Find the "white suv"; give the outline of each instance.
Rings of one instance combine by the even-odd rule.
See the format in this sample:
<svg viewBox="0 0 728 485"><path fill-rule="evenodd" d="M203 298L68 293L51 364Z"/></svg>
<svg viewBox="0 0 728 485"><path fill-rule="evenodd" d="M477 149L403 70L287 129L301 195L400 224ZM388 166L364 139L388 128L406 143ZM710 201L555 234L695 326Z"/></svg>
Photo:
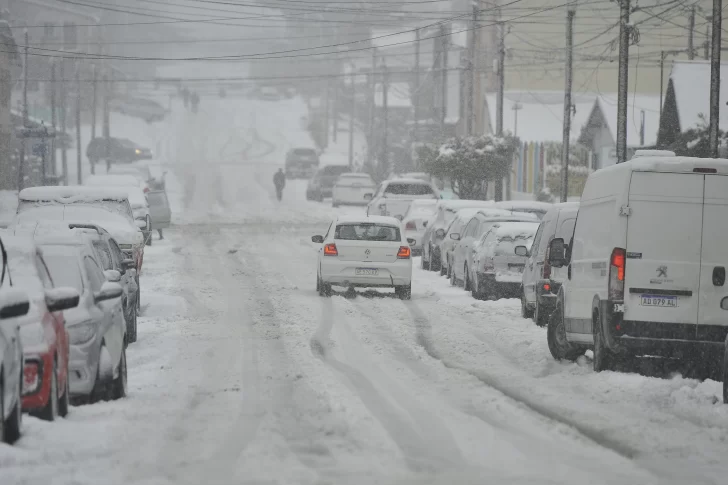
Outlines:
<svg viewBox="0 0 728 485"><path fill-rule="evenodd" d="M728 288L726 281L728 250L724 235L728 233L728 160L685 158L662 152L644 155L639 152L631 161L600 170L590 175L584 189L573 235L568 242L558 237L551 241L549 259L553 267L567 267L567 278L562 286L556 308L550 320L547 334L550 352L558 359L574 359L587 348L593 348L595 371L615 369L629 356L646 355L682 358L722 353L728 330ZM716 367L711 359L704 358L697 362L708 371Z"/></svg>

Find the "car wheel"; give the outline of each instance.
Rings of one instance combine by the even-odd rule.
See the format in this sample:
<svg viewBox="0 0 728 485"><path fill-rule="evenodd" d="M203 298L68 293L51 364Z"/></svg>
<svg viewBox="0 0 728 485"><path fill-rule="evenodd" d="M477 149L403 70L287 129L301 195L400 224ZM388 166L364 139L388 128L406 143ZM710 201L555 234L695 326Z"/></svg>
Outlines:
<svg viewBox="0 0 728 485"><path fill-rule="evenodd" d="M449 263L446 267L441 261L440 266L440 276L448 276L449 278Z"/></svg>
<svg viewBox="0 0 728 485"><path fill-rule="evenodd" d="M429 269L429 262L426 262L424 255L424 250L421 256L421 268L422 270L426 270Z"/></svg>
<svg viewBox="0 0 728 485"><path fill-rule="evenodd" d="M51 374L50 389L47 405L36 415L41 419L47 421L53 421L58 417L59 413L58 383L57 376L57 362L54 361L54 363Z"/></svg>
<svg viewBox="0 0 728 485"><path fill-rule="evenodd" d="M523 289L521 291L521 314L522 318L527 319L533 318L534 316L534 311L528 307Z"/></svg>
<svg viewBox="0 0 728 485"><path fill-rule="evenodd" d="M126 345L124 345L122 349L119 365L119 375L112 381L111 388L111 399L116 400L126 397L127 393L127 372L126 349Z"/></svg>
<svg viewBox="0 0 728 485"><path fill-rule="evenodd" d="M65 387L64 392L59 401L59 416L64 418L68 415L70 404L70 382L69 384L70 376L67 368L66 367L66 376Z"/></svg>
<svg viewBox="0 0 728 485"><path fill-rule="evenodd" d="M547 341L550 352L554 359L561 360L575 361L579 356L583 354L582 350L576 347L567 340L562 312L560 304L557 304L556 308L552 313L549 319L547 330Z"/></svg>
<svg viewBox="0 0 728 485"><path fill-rule="evenodd" d="M319 286L319 295L323 297L330 297L332 293L332 290L331 285L326 283L321 280Z"/></svg>
<svg viewBox="0 0 728 485"><path fill-rule="evenodd" d="M448 274L450 281L450 285L453 286L457 286L457 279L454 271L452 268L452 264L448 265Z"/></svg>
<svg viewBox="0 0 728 485"><path fill-rule="evenodd" d="M540 306L537 300L534 311L532 309L532 315L533 319L537 326L542 327L547 326L549 319L549 313L545 312L541 305Z"/></svg>
<svg viewBox="0 0 728 485"><path fill-rule="evenodd" d="M465 292L466 291L471 291L472 286L470 278L469 271L467 265L465 265L464 268L464 279L463 283Z"/></svg>
<svg viewBox="0 0 728 485"><path fill-rule="evenodd" d="M410 300L411 298L411 282L409 285L397 286L395 288L395 294L399 299L404 300Z"/></svg>
<svg viewBox="0 0 728 485"><path fill-rule="evenodd" d="M439 271L440 271L442 275L442 265L439 258L436 258L433 253L431 248L430 253L429 270L434 272Z"/></svg>
<svg viewBox="0 0 728 485"><path fill-rule="evenodd" d="M15 407L3 426L4 436L3 436L5 443L12 444L16 442L21 437L22 417L22 391L23 375L21 370L21 375L18 383L17 396ZM2 387L2 382L0 382L0 387ZM4 415L3 413L0 418Z"/></svg>
<svg viewBox="0 0 728 485"><path fill-rule="evenodd" d="M607 370L614 370L615 365L616 355L611 350L606 347L600 322L600 314L595 310L593 320L593 329L594 347L593 352L594 356L593 361L593 367L595 372L599 372Z"/></svg>
<svg viewBox="0 0 728 485"><path fill-rule="evenodd" d="M138 274L137 273L136 280L137 289L136 296L136 304L137 311L138 313L141 309L141 299L140 295L141 295L140 283Z"/></svg>
<svg viewBox="0 0 728 485"><path fill-rule="evenodd" d="M724 348L723 367L723 373L722 377L723 385L723 400L724 404L728 404L728 338L727 336L726 341Z"/></svg>

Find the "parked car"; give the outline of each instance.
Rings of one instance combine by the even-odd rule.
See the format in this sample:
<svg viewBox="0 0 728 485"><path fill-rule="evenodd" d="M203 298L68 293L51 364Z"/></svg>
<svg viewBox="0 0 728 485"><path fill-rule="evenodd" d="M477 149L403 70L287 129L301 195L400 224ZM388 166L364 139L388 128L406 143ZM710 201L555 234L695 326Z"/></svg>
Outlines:
<svg viewBox="0 0 728 485"><path fill-rule="evenodd" d="M123 289L117 282L106 281L102 267L88 238L78 234L71 236L55 236L36 240L42 251L51 276L57 284L75 288L81 295L78 307L65 313L70 342L70 353L69 368L71 397L78 401L91 402L101 399L117 399L125 397L127 389L127 372L126 349L129 342L121 300Z"/></svg>
<svg viewBox="0 0 728 485"><path fill-rule="evenodd" d="M441 266L440 275L446 275L448 279L451 279L452 262L453 252L458 242L456 238L452 238L450 234L458 234L458 238L472 217L478 212L479 208L463 208L458 210L455 216L445 232L445 235L439 243L439 252L441 255Z"/></svg>
<svg viewBox="0 0 728 485"><path fill-rule="evenodd" d="M403 217L402 222L404 228L405 236L408 241L412 240L410 244L414 256L422 253L422 242L424 233L429 220L434 214L437 207L438 200L432 199L417 199L412 202Z"/></svg>
<svg viewBox="0 0 728 485"><path fill-rule="evenodd" d="M647 355L692 359L707 372L718 367L715 362L724 349L728 327L725 310L728 306L728 288L725 284L725 263L728 258L728 247L720 236L728 231L726 212L728 205L728 160L690 158L671 155L640 156L639 152L632 160L594 172L587 180L582 196L573 236L568 240L554 237L549 246L549 261L552 267L568 267L571 276L563 282L547 331L550 352L556 359L575 359L587 348L593 349L594 371L617 370L634 356Z"/></svg>
<svg viewBox="0 0 728 485"><path fill-rule="evenodd" d="M512 211L522 212L535 214L540 220L550 210L553 204L545 202L533 201L503 201L494 203L494 207Z"/></svg>
<svg viewBox="0 0 728 485"><path fill-rule="evenodd" d="M91 222L104 228L113 236L126 256L134 260L137 266L137 272L141 271L144 251L144 239L141 229L146 227L146 222L135 221L127 191L121 189L74 186L57 186L55 187L35 187L22 190L19 194L19 202L13 225L45 220L75 222L73 223Z"/></svg>
<svg viewBox="0 0 728 485"><path fill-rule="evenodd" d="M398 174L394 174L388 178L391 180L398 179L414 179L421 180L427 182L432 182L432 177L428 173L422 172L410 172L406 173Z"/></svg>
<svg viewBox="0 0 728 485"><path fill-rule="evenodd" d="M106 175L88 175L83 185L107 185L112 186L122 184L121 178L130 179L128 178L133 178L137 181L137 185L146 193L151 189L148 182L150 174L148 172L144 167L137 166L135 161L135 164L127 165L114 165L109 168ZM109 181L112 183L102 183L102 180L107 177L112 178L117 178L118 182ZM86 182L90 179L100 179L99 181L93 184L89 184ZM123 184L124 186L129 185L128 179L127 182Z"/></svg>
<svg viewBox="0 0 728 485"><path fill-rule="evenodd" d="M332 191L332 203L333 207L337 207L341 205L367 205L371 196L377 186L368 174L360 173L342 173L335 182Z"/></svg>
<svg viewBox="0 0 728 485"><path fill-rule="evenodd" d="M141 230L144 238L145 243L148 247L152 245L152 232L153 220L151 216L149 204L146 193L149 189L145 182L141 182L146 187L145 192L140 186L140 182L136 178L130 175L91 175L86 178L85 185L90 187L120 189L127 192L129 202L131 206L134 219Z"/></svg>
<svg viewBox="0 0 728 485"><path fill-rule="evenodd" d="M461 233L451 233L450 237L455 243L449 263L450 267L450 283L454 286L463 281L466 292L471 290L474 274L473 257L483 235L497 222L521 222L538 221L537 217L533 214L513 212L500 209L488 208L479 209L470 219L463 229Z"/></svg>
<svg viewBox="0 0 728 485"><path fill-rule="evenodd" d="M440 271L442 258L440 252L440 246L445 237L447 230L457 214L458 210L465 208L477 208L492 207L495 202L489 201L465 200L440 200L437 204L435 215L428 224L422 237L422 254L421 263L423 269L428 269L432 271Z"/></svg>
<svg viewBox="0 0 728 485"><path fill-rule="evenodd" d="M521 284L524 270L532 243L539 226L538 220L532 222L500 222L493 225L482 238L482 242L477 248L473 258L474 262L470 287L473 296L478 299L516 298L521 292Z"/></svg>
<svg viewBox="0 0 728 485"><path fill-rule="evenodd" d="M306 192L306 196L307 200L312 200L321 202L325 198L333 196L333 188L336 181L341 175L350 171L349 167L345 165L330 165L318 169L315 174L311 179L308 184Z"/></svg>
<svg viewBox="0 0 728 485"><path fill-rule="evenodd" d="M411 250L405 238L399 220L390 217L372 216L337 217L330 225L326 234L311 237L313 242L321 245L318 252L317 271L317 289L322 296L331 296L331 286L354 287L393 287L397 296L402 299L410 299L412 273Z"/></svg>
<svg viewBox="0 0 728 485"><path fill-rule="evenodd" d="M108 138L108 144L106 138L102 137L97 137L92 140L87 147L86 153L87 157L93 165L105 159L108 166L112 163L130 163L137 160L152 159L152 153L150 149L141 146L127 139L113 138Z"/></svg>
<svg viewBox="0 0 728 485"><path fill-rule="evenodd" d="M0 277L0 442L12 444L20 438L22 423L22 391L24 379L24 364L18 319L26 315L30 307L29 297L23 289L11 285L9 273L7 269L7 253L0 239L0 250L2 254L2 273Z"/></svg>
<svg viewBox="0 0 728 485"><path fill-rule="evenodd" d="M287 179L304 178L308 178L314 175L319 166L320 162L318 153L315 148L302 147L290 149L286 154L285 167L285 174Z"/></svg>
<svg viewBox="0 0 728 485"><path fill-rule="evenodd" d="M522 317L527 318L533 318L536 324L540 326L545 326L555 305L557 295L562 283L567 276L565 268L552 268L546 259L548 246L551 240L555 237L567 240L572 236L579 205L576 201L558 204L554 204L544 217L534 239L532 249L523 274L521 300Z"/></svg>
<svg viewBox="0 0 728 485"><path fill-rule="evenodd" d="M3 240L8 256L7 267L12 280L12 285L23 289L27 294L30 304L28 312L16 320L19 326L24 358L24 372L22 406L23 410L44 420L52 421L59 417L65 417L69 411L69 379L68 375L69 343L63 311L76 307L79 301L79 294L76 289L56 287L47 269L43 254L35 245L32 238L4 235Z"/></svg>
<svg viewBox="0 0 728 485"><path fill-rule="evenodd" d="M401 220L413 200L420 199L430 199L435 200L439 199L439 193L435 187L430 183L419 179L401 179L399 178L382 182L377 189L367 207L367 215L378 215L395 217Z"/></svg>

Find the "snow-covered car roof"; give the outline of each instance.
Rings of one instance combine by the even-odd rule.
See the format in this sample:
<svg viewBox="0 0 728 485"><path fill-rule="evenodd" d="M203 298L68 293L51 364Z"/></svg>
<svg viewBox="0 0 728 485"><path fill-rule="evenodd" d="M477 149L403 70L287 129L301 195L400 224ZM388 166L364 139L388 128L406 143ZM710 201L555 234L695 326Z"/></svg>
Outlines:
<svg viewBox="0 0 728 485"><path fill-rule="evenodd" d="M425 180L414 178L397 178L393 179L387 180L382 183L385 185L389 185L393 183L400 184L408 184L425 185L432 186L431 182Z"/></svg>
<svg viewBox="0 0 728 485"><path fill-rule="evenodd" d="M136 176L128 174L110 174L106 175L91 175L86 178L85 183L86 186L99 187L139 187L141 181Z"/></svg>
<svg viewBox="0 0 728 485"><path fill-rule="evenodd" d="M500 208L517 211L520 210L534 210L546 212L553 207L553 204L547 202L533 201L502 201L495 203L495 207Z"/></svg>
<svg viewBox="0 0 728 485"><path fill-rule="evenodd" d="M96 224L86 221L81 221L77 222L71 221L41 220L34 220L21 222L8 228L8 231L17 236L44 237L57 235L64 236L75 234L109 234L104 228Z"/></svg>
<svg viewBox="0 0 728 485"><path fill-rule="evenodd" d="M522 238L526 239L534 236L539 226L539 222L536 220L532 222L505 222L499 223L495 230L496 240L514 240L518 238Z"/></svg>
<svg viewBox="0 0 728 485"><path fill-rule="evenodd" d="M106 186L100 185L96 187L100 189L105 188L111 190L122 190L127 193L128 199L132 209L143 208L147 208L149 205L145 194L138 184L125 186Z"/></svg>
<svg viewBox="0 0 728 485"><path fill-rule="evenodd" d="M490 219L503 218L510 218L517 217L521 218L525 220L532 220L538 223L539 219L538 216L534 213L506 210L494 208L481 208L477 210L477 213L481 214Z"/></svg>
<svg viewBox="0 0 728 485"><path fill-rule="evenodd" d="M346 216L339 216L336 220L336 224L347 223L360 223L383 224L388 224L396 226L400 226L401 224L399 220L393 217L385 216L378 216L374 215L370 216L363 215L357 216L348 215Z"/></svg>
<svg viewBox="0 0 728 485"><path fill-rule="evenodd" d="M447 210L452 210L456 211L463 208L495 207L495 202L491 200L487 201L475 200L462 199L450 200L442 200L442 199L438 201L438 207L443 207Z"/></svg>
<svg viewBox="0 0 728 485"><path fill-rule="evenodd" d="M18 196L19 200L33 202L55 202L60 204L64 204L101 201L105 200L122 201L128 200L128 195L126 191L122 189L115 189L81 186L42 186L23 189Z"/></svg>
<svg viewBox="0 0 728 485"><path fill-rule="evenodd" d="M715 169L717 174L728 174L728 159L717 159L690 157L670 156L646 156L643 154L625 163L607 167L611 170L647 171L668 172L693 173L694 169L699 168L706 168Z"/></svg>
<svg viewBox="0 0 728 485"><path fill-rule="evenodd" d="M140 230L132 225L132 221L120 215L112 213L105 209L92 206L64 205L58 205L34 207L16 215L14 223L19 225L34 221L40 220L86 222L102 226L120 244L125 244L138 239L136 233Z"/></svg>

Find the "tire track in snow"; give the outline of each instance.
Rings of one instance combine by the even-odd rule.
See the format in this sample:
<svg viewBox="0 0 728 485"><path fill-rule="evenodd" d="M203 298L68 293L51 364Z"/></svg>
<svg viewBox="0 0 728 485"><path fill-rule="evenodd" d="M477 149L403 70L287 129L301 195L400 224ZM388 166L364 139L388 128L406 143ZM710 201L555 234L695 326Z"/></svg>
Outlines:
<svg viewBox="0 0 728 485"><path fill-rule="evenodd" d="M330 339L335 313L331 298L322 299L322 318L319 326L310 342L312 353L330 366L350 382L352 387L371 414L379 421L402 452L408 467L414 472L440 473L448 469L461 469L468 466L464 460L448 429L433 416L424 412L412 398L405 398L403 394L395 395L390 388L389 400L381 393L380 387L376 386L363 372L333 357L330 351ZM407 419L394 407L395 403L404 410L413 419ZM437 451L426 444L437 443Z"/></svg>
<svg viewBox="0 0 728 485"><path fill-rule="evenodd" d="M410 313L416 327L415 338L416 342L433 358L440 361L449 368L466 372L479 380L484 384L502 393L502 394L550 420L572 428L589 440L602 447L610 450L629 460L633 460L638 457L639 451L631 447L605 436L603 432L575 420L570 419L530 397L526 393L507 384L500 379L484 371L471 369L461 366L449 361L435 348L431 334L432 329L428 316L411 301L404 303Z"/></svg>

